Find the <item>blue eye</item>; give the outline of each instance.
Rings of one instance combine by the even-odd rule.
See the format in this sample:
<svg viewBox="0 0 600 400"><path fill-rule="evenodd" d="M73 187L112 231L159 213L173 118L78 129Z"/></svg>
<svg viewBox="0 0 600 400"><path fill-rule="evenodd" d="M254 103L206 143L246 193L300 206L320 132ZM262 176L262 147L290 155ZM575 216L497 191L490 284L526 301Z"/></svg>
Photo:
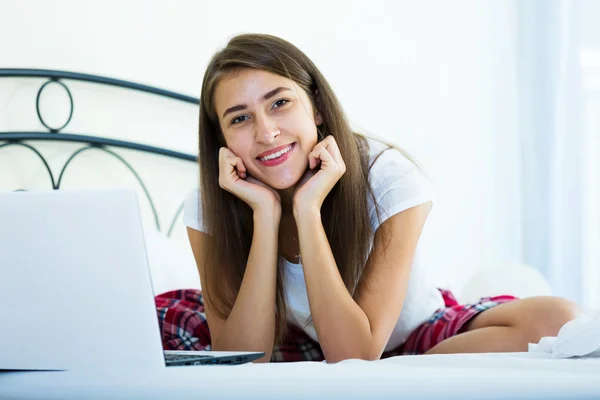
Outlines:
<svg viewBox="0 0 600 400"><path fill-rule="evenodd" d="M233 124L240 123L245 121L245 119L243 120L240 119L243 118L248 118L248 116L244 115L237 117L230 122Z"/></svg>
<svg viewBox="0 0 600 400"><path fill-rule="evenodd" d="M281 107L290 101L286 99L281 99L273 103L273 108L277 108Z"/></svg>

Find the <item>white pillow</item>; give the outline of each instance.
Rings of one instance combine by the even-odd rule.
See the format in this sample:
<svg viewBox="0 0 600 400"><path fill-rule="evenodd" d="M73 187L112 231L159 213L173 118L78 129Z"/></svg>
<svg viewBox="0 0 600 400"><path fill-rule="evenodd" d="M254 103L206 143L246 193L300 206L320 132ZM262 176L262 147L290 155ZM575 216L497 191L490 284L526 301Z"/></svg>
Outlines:
<svg viewBox="0 0 600 400"><path fill-rule="evenodd" d="M461 303L469 303L476 302L483 297L493 296L506 294L521 298L552 295L552 291L550 285L539 271L528 265L520 263L506 263L490 268L483 268L475 272L467 281L457 297Z"/></svg>
<svg viewBox="0 0 600 400"><path fill-rule="evenodd" d="M154 229L145 229L145 238L150 271L155 295L173 290L182 289L199 289L201 288L199 275L190 245L186 237L173 238L169 238Z"/></svg>

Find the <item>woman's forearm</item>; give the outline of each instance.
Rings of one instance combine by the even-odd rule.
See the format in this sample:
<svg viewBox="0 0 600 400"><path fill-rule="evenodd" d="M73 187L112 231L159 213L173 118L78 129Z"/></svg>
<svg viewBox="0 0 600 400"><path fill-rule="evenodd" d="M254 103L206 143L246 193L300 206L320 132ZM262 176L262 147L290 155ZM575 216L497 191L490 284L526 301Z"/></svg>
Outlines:
<svg viewBox="0 0 600 400"><path fill-rule="evenodd" d="M339 272L321 221L320 211L310 210L296 216L303 267L311 313L316 332L325 357L328 362L335 362L350 358L373 359L372 340L370 323L366 315L349 293Z"/></svg>
<svg viewBox="0 0 600 400"><path fill-rule="evenodd" d="M254 228L252 241L245 273L232 311L220 330L218 338L213 344L213 350L250 351L258 351L265 352L265 356L258 360L266 362L270 360L274 342L275 324L276 283L277 271L278 236L280 213L256 211L254 215Z"/></svg>

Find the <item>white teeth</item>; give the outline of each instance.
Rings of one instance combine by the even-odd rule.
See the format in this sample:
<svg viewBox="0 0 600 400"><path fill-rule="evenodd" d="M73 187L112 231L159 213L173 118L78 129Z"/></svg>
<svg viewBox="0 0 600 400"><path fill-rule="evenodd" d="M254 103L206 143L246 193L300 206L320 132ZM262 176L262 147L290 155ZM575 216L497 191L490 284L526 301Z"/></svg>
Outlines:
<svg viewBox="0 0 600 400"><path fill-rule="evenodd" d="M284 149L273 154L264 157L258 158L262 161L266 161L277 158L291 150L292 146L290 145Z"/></svg>

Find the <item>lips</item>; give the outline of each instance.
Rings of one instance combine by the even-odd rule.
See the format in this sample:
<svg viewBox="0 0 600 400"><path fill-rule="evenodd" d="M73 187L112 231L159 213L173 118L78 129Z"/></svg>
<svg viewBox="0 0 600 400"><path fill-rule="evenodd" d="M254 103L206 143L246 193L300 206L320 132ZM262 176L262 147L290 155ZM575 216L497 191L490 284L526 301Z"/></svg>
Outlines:
<svg viewBox="0 0 600 400"><path fill-rule="evenodd" d="M263 154L260 158L256 158L259 163L264 166L270 167L279 165L283 163L288 160L295 149L296 143L286 145L261 153ZM268 156L272 156L279 154L281 155L265 160L264 157ZM285 150L289 148L290 149L286 151ZM284 151L284 153L281 152Z"/></svg>
<svg viewBox="0 0 600 400"><path fill-rule="evenodd" d="M256 158L259 159L273 154L283 150L290 146L291 145L295 144L293 143L288 143L290 144L283 145L269 150L259 154Z"/></svg>

